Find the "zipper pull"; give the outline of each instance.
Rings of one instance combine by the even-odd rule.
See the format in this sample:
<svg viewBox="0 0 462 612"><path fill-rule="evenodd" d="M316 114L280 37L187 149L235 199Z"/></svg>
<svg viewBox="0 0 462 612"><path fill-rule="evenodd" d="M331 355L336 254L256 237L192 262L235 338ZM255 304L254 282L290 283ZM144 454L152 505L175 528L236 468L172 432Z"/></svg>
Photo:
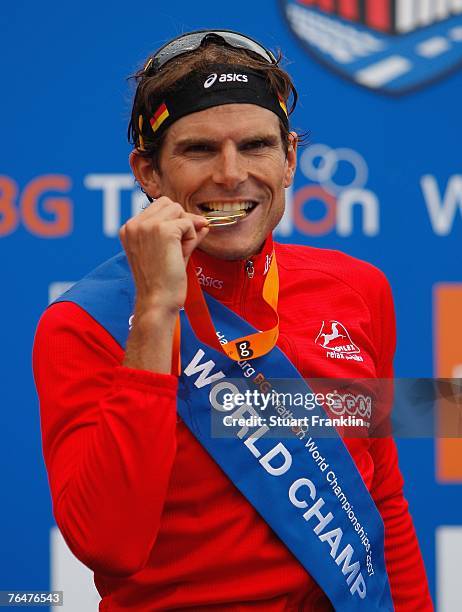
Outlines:
<svg viewBox="0 0 462 612"><path fill-rule="evenodd" d="M247 260L246 265L245 263L245 268L248 278L251 279L254 277L255 271L252 260Z"/></svg>

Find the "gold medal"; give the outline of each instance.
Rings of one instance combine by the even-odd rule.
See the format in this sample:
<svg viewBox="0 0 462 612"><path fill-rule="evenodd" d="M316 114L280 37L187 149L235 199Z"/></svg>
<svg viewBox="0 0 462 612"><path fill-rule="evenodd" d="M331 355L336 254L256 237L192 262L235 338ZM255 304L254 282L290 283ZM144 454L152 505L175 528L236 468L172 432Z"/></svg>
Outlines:
<svg viewBox="0 0 462 612"><path fill-rule="evenodd" d="M211 211L203 216L209 221L209 226L214 227L235 224L239 219L243 217L247 214L245 210L239 210L235 211Z"/></svg>

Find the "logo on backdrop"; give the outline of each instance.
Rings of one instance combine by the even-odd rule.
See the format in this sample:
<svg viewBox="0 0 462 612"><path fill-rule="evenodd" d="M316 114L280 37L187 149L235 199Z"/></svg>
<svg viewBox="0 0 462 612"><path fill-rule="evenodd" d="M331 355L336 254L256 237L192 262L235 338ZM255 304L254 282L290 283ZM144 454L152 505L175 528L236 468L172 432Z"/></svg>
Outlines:
<svg viewBox="0 0 462 612"><path fill-rule="evenodd" d="M286 210L276 232L283 236L290 235L295 230L306 236L322 236L334 231L341 237L351 236L355 231L369 237L377 236L380 231L380 204L376 193L367 187L369 172L368 166L363 156L354 149L346 147L332 148L325 144L318 143L309 146L300 157L299 170L309 182L298 189L287 198Z"/></svg>
<svg viewBox="0 0 462 612"><path fill-rule="evenodd" d="M325 144L316 143L307 148L300 157L299 168L306 182L295 191L287 190L285 213L276 230L276 234L289 237L295 232L311 237L322 236L335 232L339 237L349 237L353 234L374 237L380 234L380 204L376 193L367 186L369 171L366 161L360 153L348 147L332 148ZM75 203L72 194L72 177L58 174L43 174L21 184L11 176L0 176L0 239L23 230L40 239L65 238L78 230L73 221ZM129 218L141 212L145 208L146 196L134 185L133 176L127 173L99 174L92 173L84 176L83 187L90 192L95 192L94 199L96 214L101 218L103 236L117 238L120 227ZM425 174L420 179L420 188L433 232L439 236L446 236L459 230L462 214L462 174L447 175ZM268 272L270 261L266 260L264 274Z"/></svg>
<svg viewBox="0 0 462 612"><path fill-rule="evenodd" d="M330 358L339 359L353 359L357 361L363 361L363 358L359 355L360 351L359 347L353 342L349 333L343 324L334 320L322 322L320 330L315 340L315 343L326 350L326 356Z"/></svg>
<svg viewBox="0 0 462 612"><path fill-rule="evenodd" d="M402 95L425 85L462 66L462 2L458 0L415 2L403 0L341 0L280 0L285 17L292 31L312 55L334 71L362 86L391 95Z"/></svg>

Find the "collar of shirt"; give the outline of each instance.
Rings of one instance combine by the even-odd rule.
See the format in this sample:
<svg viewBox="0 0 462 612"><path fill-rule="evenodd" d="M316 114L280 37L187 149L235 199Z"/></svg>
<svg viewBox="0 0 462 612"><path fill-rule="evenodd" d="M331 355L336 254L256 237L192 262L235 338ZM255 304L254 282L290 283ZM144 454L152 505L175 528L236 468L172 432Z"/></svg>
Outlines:
<svg viewBox="0 0 462 612"><path fill-rule="evenodd" d="M213 257L198 249L193 253L193 262L198 279L202 289L223 303L230 304L242 303L244 300L261 298L264 281L270 265L273 252L273 237L269 235L258 253L245 259L235 260L225 260Z"/></svg>

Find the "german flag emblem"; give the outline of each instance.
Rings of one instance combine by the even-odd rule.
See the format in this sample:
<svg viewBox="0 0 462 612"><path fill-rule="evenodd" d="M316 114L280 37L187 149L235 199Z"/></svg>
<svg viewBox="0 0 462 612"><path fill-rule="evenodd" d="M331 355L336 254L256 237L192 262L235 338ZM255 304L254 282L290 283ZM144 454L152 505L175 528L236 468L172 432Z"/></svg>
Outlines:
<svg viewBox="0 0 462 612"><path fill-rule="evenodd" d="M278 97L279 103L286 116L288 117L288 114L287 107L282 97L278 94Z"/></svg>
<svg viewBox="0 0 462 612"><path fill-rule="evenodd" d="M169 112L164 102L159 107L150 120L150 122L153 132L156 132L162 124L169 116Z"/></svg>

